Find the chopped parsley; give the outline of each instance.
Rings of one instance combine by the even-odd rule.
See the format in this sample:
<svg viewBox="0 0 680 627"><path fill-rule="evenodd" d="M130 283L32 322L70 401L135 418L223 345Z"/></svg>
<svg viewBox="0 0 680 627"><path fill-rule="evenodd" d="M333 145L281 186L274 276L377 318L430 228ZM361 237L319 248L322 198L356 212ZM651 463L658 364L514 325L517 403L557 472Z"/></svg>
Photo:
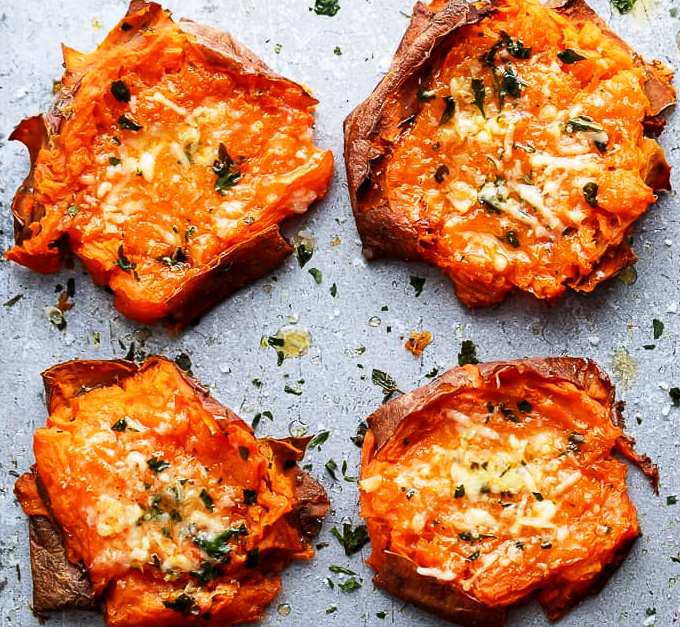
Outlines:
<svg viewBox="0 0 680 627"><path fill-rule="evenodd" d="M209 511L214 511L214 500L210 495L204 487L199 494L200 498L205 506Z"/></svg>
<svg viewBox="0 0 680 627"><path fill-rule="evenodd" d="M296 250L296 254L300 268L304 267L307 262L312 258L314 250L312 246L304 242L302 242L297 245Z"/></svg>
<svg viewBox="0 0 680 627"><path fill-rule="evenodd" d="M181 352L175 357L174 361L177 366L182 370L188 374L192 376L192 362L190 357L186 352Z"/></svg>
<svg viewBox="0 0 680 627"><path fill-rule="evenodd" d="M118 257L115 264L122 270L129 273L129 272L134 271L136 267L136 263L130 261L125 254L123 245L121 244L118 249Z"/></svg>
<svg viewBox="0 0 680 627"><path fill-rule="evenodd" d="M471 80L471 85L474 97L473 103L480 111L482 115L486 118L484 107L486 91L483 79L475 79L477 78Z"/></svg>
<svg viewBox="0 0 680 627"><path fill-rule="evenodd" d="M598 206L598 202L597 197L599 189L598 185L593 182L589 182L584 185L583 190L583 194L584 198L589 205L594 208Z"/></svg>
<svg viewBox="0 0 680 627"><path fill-rule="evenodd" d="M108 161L111 166L116 166L120 165L121 161L119 158L112 156L113 157L109 157Z"/></svg>
<svg viewBox="0 0 680 627"><path fill-rule="evenodd" d="M653 338L656 340L660 339L664 331L665 324L662 321L657 319L653 319L652 323L653 331Z"/></svg>
<svg viewBox="0 0 680 627"><path fill-rule="evenodd" d="M354 577L349 577L349 578L337 585L342 591L346 593L350 593L355 591L362 587L362 584Z"/></svg>
<svg viewBox="0 0 680 627"><path fill-rule="evenodd" d="M468 561L474 561L480 557L480 551L476 550L465 558L467 562Z"/></svg>
<svg viewBox="0 0 680 627"><path fill-rule="evenodd" d="M251 425L254 431L258 427L262 418L266 418L273 422L273 415L271 411L265 410L266 411L259 412L254 416Z"/></svg>
<svg viewBox="0 0 680 627"><path fill-rule="evenodd" d="M165 470L170 467L170 463L165 460L157 457L153 457L147 460L147 465L153 472L157 474Z"/></svg>
<svg viewBox="0 0 680 627"><path fill-rule="evenodd" d="M111 427L112 430L118 432L124 432L127 428L127 422L125 418L121 419L120 419L114 423Z"/></svg>
<svg viewBox="0 0 680 627"><path fill-rule="evenodd" d="M501 31L499 38L496 42L482 57L482 61L491 71L494 87L498 97L499 105L502 108L504 102L505 96L518 97L521 93L521 89L525 84L522 80L516 73L512 64L506 63L503 70L496 66L498 52L505 48L514 58L525 60L530 58L532 51L530 47L524 46L521 40L513 40L505 31Z"/></svg>
<svg viewBox="0 0 680 627"><path fill-rule="evenodd" d="M337 296L337 287L336 283L333 283L329 290L331 296L334 298Z"/></svg>
<svg viewBox="0 0 680 627"><path fill-rule="evenodd" d="M673 387L669 389L669 395L672 401L673 405L677 407L680 406L680 388L678 387Z"/></svg>
<svg viewBox="0 0 680 627"><path fill-rule="evenodd" d="M171 256L163 256L158 260L167 265L171 268L177 268L183 265L188 261L188 257L185 251L182 247L176 247Z"/></svg>
<svg viewBox="0 0 680 627"><path fill-rule="evenodd" d="M328 439L330 435L330 431L320 431L311 439L307 445L309 449L320 448Z"/></svg>
<svg viewBox="0 0 680 627"><path fill-rule="evenodd" d="M259 548L255 547L247 552L246 556L245 565L246 568L254 568L259 565L259 561L260 555Z"/></svg>
<svg viewBox="0 0 680 627"><path fill-rule="evenodd" d="M250 453L249 449L247 447L243 446L239 446L238 449L239 455L243 461L247 461L249 459Z"/></svg>
<svg viewBox="0 0 680 627"><path fill-rule="evenodd" d="M331 528L331 533L343 547L346 555L350 556L359 551L369 542L369 538L366 525L360 525L354 528L351 523L343 523L342 529L342 533L335 527Z"/></svg>
<svg viewBox="0 0 680 627"><path fill-rule="evenodd" d="M197 231L197 227L193 225L191 225L186 228L185 232L184 237L185 242L189 242L188 241Z"/></svg>
<svg viewBox="0 0 680 627"><path fill-rule="evenodd" d="M171 601L163 601L163 605L167 608L175 611L185 616L193 614L199 614L200 608L193 597L185 593L182 593Z"/></svg>
<svg viewBox="0 0 680 627"><path fill-rule="evenodd" d="M356 575L356 573L348 568L336 565L330 565L329 568L330 572L334 573L335 574L343 574L353 576L351 575Z"/></svg>
<svg viewBox="0 0 680 627"><path fill-rule="evenodd" d="M342 51L340 47L341 46L336 46L333 51L336 56L342 56Z"/></svg>
<svg viewBox="0 0 680 627"><path fill-rule="evenodd" d="M385 401L396 392L400 392L394 379L387 373L377 369L372 369L371 380L373 384L382 388L385 394Z"/></svg>
<svg viewBox="0 0 680 627"><path fill-rule="evenodd" d="M218 157L213 163L212 169L217 176L215 183L215 189L219 194L224 195L226 191L237 184L241 177L241 172L234 168L234 162L228 153L226 146L221 142L218 149Z"/></svg>
<svg viewBox="0 0 680 627"><path fill-rule="evenodd" d="M462 484L460 484L456 486L454 493L454 498L461 498L465 496L465 486Z"/></svg>
<svg viewBox="0 0 680 627"><path fill-rule="evenodd" d="M338 468L337 464L334 459L330 458L324 465L326 470L333 480L337 480L336 472Z"/></svg>
<svg viewBox="0 0 680 627"><path fill-rule="evenodd" d="M666 497L666 504L670 506L671 505L676 505L678 502L678 497L675 495L670 495Z"/></svg>
<svg viewBox="0 0 680 627"><path fill-rule="evenodd" d="M445 105L444 111L442 113L439 123L440 126L445 124L450 121L453 116L455 112L455 99L451 96L444 96L443 98Z"/></svg>
<svg viewBox="0 0 680 627"><path fill-rule="evenodd" d="M310 268L308 271L309 273L314 279L317 284L321 284L322 282L322 273L319 269L315 268Z"/></svg>
<svg viewBox="0 0 680 627"><path fill-rule="evenodd" d="M67 212L70 217L75 217L78 213L80 208L76 205L71 205L67 208Z"/></svg>
<svg viewBox="0 0 680 627"><path fill-rule="evenodd" d="M417 277L419 276L410 275L409 281L410 285L414 288L416 297L420 296L423 290L426 280L425 278Z"/></svg>
<svg viewBox="0 0 680 627"><path fill-rule="evenodd" d="M586 58L572 49L565 49L557 54L559 60L566 64L573 64L580 61L585 60Z"/></svg>
<svg viewBox="0 0 680 627"><path fill-rule="evenodd" d="M231 549L229 543L233 538L237 538L248 535L247 529L243 523L238 527L230 528L216 535L211 540L203 535L194 537L194 542L210 557L218 561L225 563L229 561Z"/></svg>
<svg viewBox="0 0 680 627"><path fill-rule="evenodd" d="M580 115L568 120L564 128L567 133L572 134L575 132L592 132L599 133L604 131L602 125L594 121L591 117L584 115Z"/></svg>
<svg viewBox="0 0 680 627"><path fill-rule="evenodd" d="M202 562L199 570L193 571L190 573L196 577L201 585L205 585L211 581L219 577L223 574L222 568L220 566L209 561Z"/></svg>
<svg viewBox="0 0 680 627"><path fill-rule="evenodd" d="M610 0L611 6L615 8L620 14L626 14L630 12L636 4L637 0Z"/></svg>
<svg viewBox="0 0 680 627"><path fill-rule="evenodd" d="M336 15L341 8L338 0L315 0L313 10L316 15L320 15L332 17Z"/></svg>
<svg viewBox="0 0 680 627"><path fill-rule="evenodd" d="M464 340L461 345L461 349L458 355L458 362L459 366L470 364L474 365L479 363L479 360L477 356L477 348L472 340Z"/></svg>
<svg viewBox="0 0 680 627"><path fill-rule="evenodd" d="M140 131L143 127L139 124L133 119L125 115L121 115L118 119L118 124L121 129L133 131Z"/></svg>
<svg viewBox="0 0 680 627"><path fill-rule="evenodd" d="M257 494L256 490L252 489L245 488L243 491L243 500L244 504L249 505L255 504L257 500Z"/></svg>
<svg viewBox="0 0 680 627"><path fill-rule="evenodd" d="M129 89L127 85L124 81L120 80L112 81L110 90L115 99L121 102L129 102L131 98L131 94Z"/></svg>

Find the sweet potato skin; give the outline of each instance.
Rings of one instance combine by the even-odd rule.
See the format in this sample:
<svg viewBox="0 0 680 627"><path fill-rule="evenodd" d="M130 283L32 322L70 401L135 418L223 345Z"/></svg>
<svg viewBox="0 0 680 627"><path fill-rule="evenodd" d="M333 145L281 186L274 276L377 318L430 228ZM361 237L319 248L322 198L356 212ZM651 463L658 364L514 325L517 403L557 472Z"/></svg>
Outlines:
<svg viewBox="0 0 680 627"><path fill-rule="evenodd" d="M180 331L234 292L264 276L280 265L294 250L281 234L278 223L248 232L243 240L236 242L213 259L161 301L152 296L146 300L114 288L115 305L125 316L142 323L151 324L162 321L173 331ZM67 87L62 85L47 113L26 119L19 124L9 138L26 144L30 157L30 168L26 178L15 194L12 204L16 245L9 254L10 258L38 272L50 273L58 271L70 249L68 236L63 236L51 244L49 250L39 254L29 253L22 248L22 243L33 235L29 226L43 218L45 211L35 196L33 186L36 163L40 149L50 146L50 140L58 135L63 122L71 115L70 107L78 88L77 80L75 85ZM274 86L287 89L302 106L313 106L318 102L301 86L275 73L251 51L228 34L183 18L176 24L202 53L207 62L237 74L252 85ZM126 23L137 28L152 28L165 12L158 3L133 0L127 12ZM111 271L105 269L99 261L83 259L97 284L111 285ZM126 46L134 31L130 28L125 32L118 28L106 40L112 45ZM332 156L327 152L322 167L326 180L319 188L317 198L324 197L332 170ZM64 48L65 58L76 64L80 53Z"/></svg>
<svg viewBox="0 0 680 627"><path fill-rule="evenodd" d="M493 1L470 3L461 0L441 0L428 6L421 2L416 3L409 25L396 52L389 70L368 98L351 112L344 122L344 154L350 198L358 230L362 239L364 256L368 259L391 258L431 262L423 252L431 244L411 221L392 207L388 198L384 174L394 141L403 131L403 126L421 109L416 94L422 82L440 63L443 51L456 37L457 31L465 25L474 24L493 12ZM662 113L675 104L677 95L671 84L672 73L659 62L646 63L622 40L608 29L605 23L584 0L546 0L541 4L573 19L595 23L632 53L638 66L644 67L648 78L644 89L652 107L643 125L649 137L660 135L665 123ZM622 242L611 247L587 276L565 281L564 285L580 292L589 292L637 259L624 237ZM649 160L646 182L654 191L670 190L670 168L660 147L649 144ZM459 297L469 307L487 306L502 301L506 293L480 293L479 286L466 285L462 279L454 286Z"/></svg>
<svg viewBox="0 0 680 627"><path fill-rule="evenodd" d="M68 561L59 526L50 511L49 499L41 487L40 479L35 469L19 477L15 486L15 494L29 518L30 546L34 591L34 608L38 613L61 609L98 609L99 602L84 566ZM201 616L184 616L170 610L161 622L150 622L145 613L145 606L158 603L160 590L151 590L149 581L142 578L125 581L123 586L114 585L110 593L129 600L121 605L128 608L122 614L119 610L107 613L107 624L119 627L156 624L161 625L226 624L257 620L264 600L272 600L280 590L279 574L291 558L274 550L262 564L236 585L232 594L225 596L214 608L214 623ZM211 397L206 389L164 357L150 357L142 364L121 360L75 360L57 365L43 372L47 407L50 412L79 395L95 388L121 384L124 379L163 362L172 365L194 392L205 410L210 413L222 428L234 421L249 429L234 412ZM329 501L322 487L296 464L303 456L309 438L289 438L283 440L265 439L258 441L277 468L290 468L295 486L296 507L288 514L289 523L305 541L315 536L329 507Z"/></svg>
<svg viewBox="0 0 680 627"><path fill-rule="evenodd" d="M567 357L556 357L497 362L454 368L446 372L429 384L391 401L384 405L367 418L368 428L362 450L362 472L382 448L390 444L402 422L448 396L454 396L462 390L497 386L501 375L512 372L518 377L528 377L556 384L568 383L585 392L588 396L606 409L612 425L623 429L622 404L615 401L615 388L605 373L591 360ZM374 583L397 597L415 604L452 622L472 627L504 625L508 608L488 606L459 589L418 573L416 564L404 556L391 552L383 540L389 536L389 529L383 529L384 522L370 518L367 523L374 551L369 561L376 571ZM623 540L598 576L586 586L558 590L548 587L538 590L538 596L550 620L557 620L583 598L600 590L617 567L626 557L636 538L634 534ZM622 434L616 442L615 450L639 467L658 494L658 469L648 457L634 452L634 439Z"/></svg>

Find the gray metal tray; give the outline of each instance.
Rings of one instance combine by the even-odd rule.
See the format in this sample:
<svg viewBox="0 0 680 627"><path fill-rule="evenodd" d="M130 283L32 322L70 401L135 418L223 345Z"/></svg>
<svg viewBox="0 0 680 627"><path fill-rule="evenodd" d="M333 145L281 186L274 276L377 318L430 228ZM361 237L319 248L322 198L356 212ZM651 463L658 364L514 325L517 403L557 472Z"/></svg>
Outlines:
<svg viewBox="0 0 680 627"><path fill-rule="evenodd" d="M266 625L444 625L442 621L375 590L361 554L346 558L328 530L346 516L358 523L357 486L344 481L334 482L322 471L326 459L348 460L350 474L355 474L360 452L349 440L360 420L381 404L381 390L370 383L371 368L386 370L407 390L424 383L431 368L454 366L462 338L474 339L484 360L540 355L585 355L595 359L612 374L627 405L628 430L661 467L661 497L655 497L639 472L631 470L629 484L645 533L603 592L581 604L559 624L565 626L670 625L680 621L680 563L670 560L680 552L680 505L666 505L666 496L680 493L680 409L671 408L667 387L680 384L680 370L675 353L680 329L678 271L680 224L674 195L665 195L635 230L638 280L632 286L615 279L585 298L571 295L552 307L520 294L496 309L472 312L460 305L442 274L422 265L393 262L365 263L348 201L342 157L342 119L379 81L406 26L411 0L339 0L342 8L335 17L321 17L308 10L314 0L166 0L173 13L230 31L281 73L308 84L318 98L317 142L335 152L337 173L330 195L289 231L292 235L303 228L313 233L317 249L311 262L302 271L292 257L276 272L225 301L185 334L170 338L162 328L143 329L116 314L109 295L94 286L81 267L44 277L1 261L0 303L23 294L13 306L0 306L0 414L0 625L37 625L30 609L31 587L26 521L12 494L14 479L32 463L32 431L46 420L39 372L55 363L74 358L123 357L132 341L146 352L174 356L185 351L191 358L195 375L220 399L249 421L258 411L271 410L275 420L261 422L261 432L285 437L292 421L305 422L311 431L331 430L329 442L308 457L332 498L333 507L319 539L330 544L313 561L291 567L284 576L284 589L267 614ZM52 81L61 75L60 42L90 51L126 11L124 0L0 0L0 194L3 251L12 241L9 204L28 167L24 148L6 138L21 118L42 111L51 100ZM639 0L635 14L620 17L602 0L592 4L609 23L643 54L680 66L676 40L680 19L670 15L676 0ZM260 348L260 339L293 320L310 330L314 343L308 355L277 367L274 350ZM44 309L56 302L55 286L76 279L75 307L66 314L68 326L61 332L48 321ZM362 575L363 587L350 595L325 584L329 564L345 565ZM435 339L419 361L403 348L403 336L416 328L431 330ZM510 625L547 625L547 621L534 603L513 612ZM50 620L66 626L101 625L99 616L69 612ZM678 123L673 117L662 141L672 161L678 165ZM302 396L285 394L284 384L304 379ZM423 294L416 299L409 275L426 278ZM663 338L652 341L652 318L665 322ZM307 272L311 266L323 271L321 286ZM335 299L328 292L333 282L338 286ZM260 389L250 383L255 377L264 382Z"/></svg>

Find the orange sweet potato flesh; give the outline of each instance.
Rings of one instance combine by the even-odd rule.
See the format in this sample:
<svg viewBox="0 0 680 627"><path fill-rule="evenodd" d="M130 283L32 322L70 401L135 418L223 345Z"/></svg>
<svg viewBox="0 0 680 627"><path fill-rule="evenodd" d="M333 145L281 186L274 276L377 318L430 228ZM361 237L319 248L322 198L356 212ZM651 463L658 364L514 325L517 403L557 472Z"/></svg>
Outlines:
<svg viewBox="0 0 680 627"><path fill-rule="evenodd" d="M425 261L442 269L451 278L458 298L470 307L496 304L517 288L543 299L556 299L569 287L586 293L636 259L628 243L631 227L655 200L657 191L669 189L669 167L655 139L665 127L661 113L676 102L671 71L660 63L646 64L581 0L540 3L536 0L494 0L470 3L460 0L437 0L429 5L419 2L390 69L373 93L350 114L345 122L345 154L350 196L365 255ZM585 117L590 126L570 126L568 121Z"/></svg>
<svg viewBox="0 0 680 627"><path fill-rule="evenodd" d="M107 625L118 627L176 625L223 625L257 620L281 589L280 572L294 559L310 559L314 552L308 540L318 532L329 502L321 486L298 467L307 439L257 440L250 427L168 360L153 356L140 365L122 361L71 361L44 372L49 414L46 426L37 430L34 437L35 467L17 481L15 492L30 521L35 610L39 612L71 607L95 610L98 602L105 606Z"/></svg>
<svg viewBox="0 0 680 627"><path fill-rule="evenodd" d="M111 287L117 308L128 317L148 324L162 320L180 329L229 294L270 271L292 252L291 246L279 233L279 224L290 216L300 214L327 191L333 168L332 153L318 149L312 142L313 113L317 101L301 86L272 72L261 60L227 34L189 21L174 22L158 4L132 1L128 13L93 53L81 53L64 46L65 73L49 113L24 120L10 137L28 146L32 168L13 200L16 244L6 257L39 272L57 272L68 249L82 260L98 284Z"/></svg>
<svg viewBox="0 0 680 627"><path fill-rule="evenodd" d="M502 626L509 608L537 595L549 618L555 621L583 597L601 587L640 533L635 507L626 491L626 465L612 456L615 451L637 464L657 488L658 471L648 458L635 453L632 440L623 433L621 410L608 377L590 360L563 357L469 365L448 371L432 383L386 404L369 417L361 464L361 515L366 519L373 550L368 563L376 570L375 583L395 595L464 626Z"/></svg>

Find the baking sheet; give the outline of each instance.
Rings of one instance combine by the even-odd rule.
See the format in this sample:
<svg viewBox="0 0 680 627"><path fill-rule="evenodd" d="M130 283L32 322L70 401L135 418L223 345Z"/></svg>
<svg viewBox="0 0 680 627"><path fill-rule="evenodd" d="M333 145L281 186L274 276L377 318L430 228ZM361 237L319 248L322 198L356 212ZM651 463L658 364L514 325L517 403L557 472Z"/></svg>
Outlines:
<svg viewBox="0 0 680 627"><path fill-rule="evenodd" d="M410 0L340 0L341 10L333 17L318 16L309 10L314 0L169 0L164 4L176 14L230 31L279 72L310 86L318 99L317 144L335 151L337 175L329 196L303 219L287 228L290 235L305 228L317 241L314 256L303 270L292 257L277 271L217 307L195 327L174 338L160 328L143 328L116 314L109 294L95 287L80 266L47 277L1 261L0 303L22 295L12 306L0 306L0 414L0 625L37 625L30 609L31 589L26 522L11 492L16 476L32 464L31 433L46 419L39 372L55 363L74 358L124 357L133 341L136 350L167 355L189 354L196 377L246 420L267 409L275 419L262 421L259 433L285 436L294 420L307 424L309 431L330 430L329 442L308 457L334 503L318 541L329 543L312 562L293 566L284 576L284 591L268 611L265 625L441 625L445 623L375 589L363 560L370 548L348 559L328 531L346 518L359 523L356 484L324 476L323 463L347 460L349 476L356 474L360 451L349 441L359 422L382 402L382 391L369 382L372 367L389 372L406 391L426 382L425 373L454 365L462 339L473 339L483 360L539 355L584 355L594 358L614 376L620 397L626 401L628 430L661 467L661 497L655 497L639 472L631 471L629 485L645 533L603 592L581 604L561 622L561 626L670 625L680 620L680 564L670 559L680 553L680 505L667 505L666 496L680 494L680 409L671 407L667 387L680 384L680 368L675 359L679 320L678 252L680 229L675 195L665 195L635 230L638 280L632 285L614 279L588 297L570 295L552 307L520 294L494 310L468 312L456 300L448 281L437 271L422 265L393 262L365 263L351 215L341 155L343 118L379 81L406 26ZM128 3L120 0L0 1L0 195L3 251L11 244L10 201L28 166L24 148L6 138L22 117L43 111L51 99L52 82L61 75L60 43L90 51L122 16ZM621 17L603 0L591 2L609 23L641 52L680 67L676 40L680 19L672 15L673 0L639 0L635 14ZM277 366L274 350L260 348L260 339L291 323L308 328L314 340L309 355ZM66 313L67 327L61 332L49 322L44 309L56 303L55 287L75 279L75 307ZM349 567L363 578L363 588L349 595L324 583L331 563ZM404 336L421 328L433 332L434 342L418 360L403 348ZM548 624L534 603L513 612L510 626ZM101 625L101 619L91 614L70 612L53 617L50 623L70 626ZM679 164L677 115L661 139L673 164ZM665 322L663 337L652 340L652 319ZM417 298L409 276L426 278L422 294ZM285 384L302 387L302 396L283 393ZM323 273L319 286L307 270L313 266Z"/></svg>

